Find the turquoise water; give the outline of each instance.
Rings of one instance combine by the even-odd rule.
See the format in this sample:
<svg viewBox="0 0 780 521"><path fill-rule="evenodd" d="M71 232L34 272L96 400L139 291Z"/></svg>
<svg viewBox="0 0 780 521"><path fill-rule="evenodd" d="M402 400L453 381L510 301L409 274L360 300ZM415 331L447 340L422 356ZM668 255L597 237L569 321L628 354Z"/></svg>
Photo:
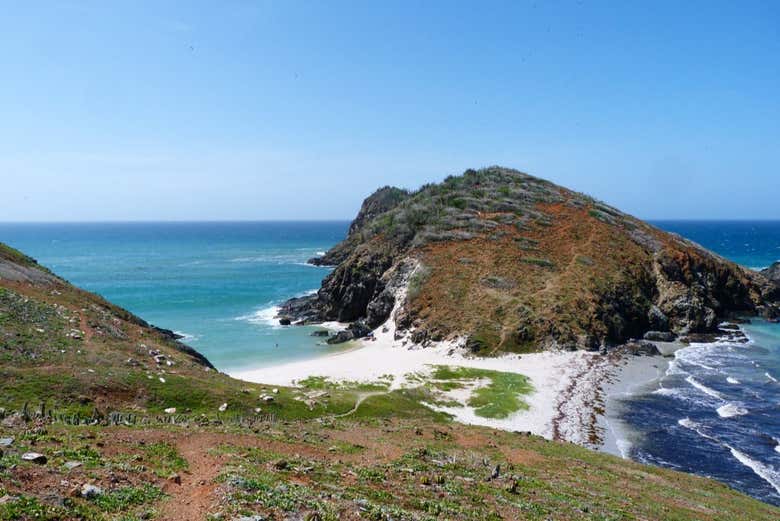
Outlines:
<svg viewBox="0 0 780 521"><path fill-rule="evenodd" d="M337 350L310 336L315 327L282 328L272 320L276 305L290 297L316 290L329 270L304 264L307 259L323 252L345 236L348 222L262 222L250 223L15 224L0 224L0 240L24 251L75 284L102 295L159 326L175 330L223 371L246 369L325 354ZM714 477L760 499L780 505L780 361L780 325L757 321L746 328L753 341L748 346L703 344L679 352L659 387L626 399L622 418L634 429L629 457L637 460ZM654 224L687 237L747 267L761 268L780 258L780 222L727 222L663 221Z"/></svg>
<svg viewBox="0 0 780 521"><path fill-rule="evenodd" d="M288 298L317 289L328 270L304 264L306 260L326 250L345 236L349 222L129 223L0 224L0 240L20 249L77 285L100 294L155 324L184 334L187 342L207 356L219 368L227 371L320 355L337 348L323 346L310 335L312 328L283 328L273 322L274 306ZM663 221L655 223L665 229L679 233L747 266L763 267L780 257L780 222L729 222Z"/></svg>
<svg viewBox="0 0 780 521"><path fill-rule="evenodd" d="M314 356L336 350L310 336L314 327L284 328L272 321L274 306L288 298L315 290L329 270L304 264L306 260L324 251L344 237L348 222L257 222L253 223L143 223L79 224L0 224L0 239L34 257L74 284L102 295L154 324L183 334L187 343L202 352L220 370L228 371Z"/></svg>

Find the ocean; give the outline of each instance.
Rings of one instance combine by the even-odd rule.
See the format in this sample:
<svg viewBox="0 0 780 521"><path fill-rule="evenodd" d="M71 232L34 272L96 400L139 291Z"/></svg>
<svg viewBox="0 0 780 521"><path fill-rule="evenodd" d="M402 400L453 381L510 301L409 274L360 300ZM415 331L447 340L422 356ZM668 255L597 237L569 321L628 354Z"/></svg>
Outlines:
<svg viewBox="0 0 780 521"><path fill-rule="evenodd" d="M223 222L206 223L0 224L0 240L24 252L78 286L101 295L158 326L173 330L184 336L184 341L202 353L219 369L226 372L326 354L343 348L324 345L322 340L311 336L316 327L284 328L273 319L278 304L289 298L315 291L330 269L305 264L308 259L321 254L344 237L349 222Z"/></svg>
<svg viewBox="0 0 780 521"><path fill-rule="evenodd" d="M310 335L317 327L283 328L272 319L278 305L288 298L316 290L330 269L306 265L306 260L323 252L344 237L349 223L344 222L134 223L72 224L0 224L0 240L20 249L75 284L102 295L156 325L182 333L186 342L207 356L220 370L228 372L324 355L339 350ZM622 445L627 458L712 477L757 498L780 506L780 325L754 319L745 329L751 340L749 344L695 344L678 352L663 377L620 400L619 419L627 427ZM763 268L780 258L780 222L657 221L656 226L684 236L746 267Z"/></svg>
<svg viewBox="0 0 780 521"><path fill-rule="evenodd" d="M621 452L634 460L714 478L766 502L780 505L780 369L780 324L753 318L743 329L750 339L748 344L722 342L706 344L695 344L676 352L663 376L618 401L616 416L625 429ZM742 265L756 269L763 268L780 259L780 222L679 222L663 221L653 223L666 230L680 234Z"/></svg>

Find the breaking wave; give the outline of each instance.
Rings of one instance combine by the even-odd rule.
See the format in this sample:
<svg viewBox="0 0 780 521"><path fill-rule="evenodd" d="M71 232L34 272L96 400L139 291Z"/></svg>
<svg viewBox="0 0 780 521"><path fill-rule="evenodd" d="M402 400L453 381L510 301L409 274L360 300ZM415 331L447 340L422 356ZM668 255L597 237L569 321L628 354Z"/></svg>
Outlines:
<svg viewBox="0 0 780 521"><path fill-rule="evenodd" d="M744 465L752 469L754 473L766 481L780 494L780 473L774 468L759 461L753 459L744 453L728 445L724 446L729 449L734 457Z"/></svg>
<svg viewBox="0 0 780 521"><path fill-rule="evenodd" d="M723 418L728 418L748 414L749 411L745 408L738 405L734 403L728 403L717 409L718 415Z"/></svg>
<svg viewBox="0 0 780 521"><path fill-rule="evenodd" d="M708 387L700 382L690 374L685 380L690 384L700 391L712 397L720 400L724 400L723 395L717 391Z"/></svg>

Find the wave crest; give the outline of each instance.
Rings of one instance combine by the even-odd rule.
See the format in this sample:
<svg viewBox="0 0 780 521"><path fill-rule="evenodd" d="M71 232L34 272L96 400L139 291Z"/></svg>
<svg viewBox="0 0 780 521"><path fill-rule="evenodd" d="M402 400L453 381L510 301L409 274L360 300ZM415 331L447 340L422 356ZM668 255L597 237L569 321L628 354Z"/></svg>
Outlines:
<svg viewBox="0 0 780 521"><path fill-rule="evenodd" d="M717 409L718 415L723 418L728 418L736 416L746 415L749 411L745 408L738 405L734 403L727 403Z"/></svg>

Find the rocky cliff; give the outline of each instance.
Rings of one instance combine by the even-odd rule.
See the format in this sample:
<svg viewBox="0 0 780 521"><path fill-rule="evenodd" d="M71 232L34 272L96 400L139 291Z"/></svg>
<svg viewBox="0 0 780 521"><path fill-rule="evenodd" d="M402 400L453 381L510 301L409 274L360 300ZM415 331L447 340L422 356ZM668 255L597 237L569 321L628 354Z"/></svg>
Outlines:
<svg viewBox="0 0 780 521"><path fill-rule="evenodd" d="M355 337L381 325L392 314L400 333L416 343L455 337L467 337L469 347L478 352L537 350L547 348L599 349L658 332L672 336L713 331L721 319L734 314L776 315L780 290L763 275L740 267L679 236L667 233L590 197L514 170L494 167L448 177L443 183L426 185L414 193L386 187L366 199L346 238L316 262L335 265L316 295L287 302L280 312L285 318L302 323L330 320L355 323L351 329Z"/></svg>
<svg viewBox="0 0 780 521"><path fill-rule="evenodd" d="M769 267L761 271L762 275L780 287L780 261L774 263Z"/></svg>

